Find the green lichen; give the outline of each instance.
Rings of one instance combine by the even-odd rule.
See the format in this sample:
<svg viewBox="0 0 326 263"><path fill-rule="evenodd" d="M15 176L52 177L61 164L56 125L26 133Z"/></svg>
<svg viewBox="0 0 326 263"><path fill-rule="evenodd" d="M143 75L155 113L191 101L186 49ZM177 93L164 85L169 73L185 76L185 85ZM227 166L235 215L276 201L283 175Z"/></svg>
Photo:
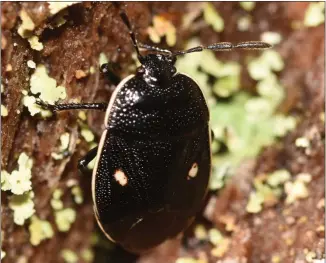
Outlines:
<svg viewBox="0 0 326 263"><path fill-rule="evenodd" d="M255 2L251 1L243 1L239 3L241 7L245 10L249 12L253 10L255 8L256 4Z"/></svg>
<svg viewBox="0 0 326 263"><path fill-rule="evenodd" d="M249 213L257 213L261 211L263 206L264 198L261 193L253 192L250 193L250 194L248 203L246 207L246 211Z"/></svg>
<svg viewBox="0 0 326 263"><path fill-rule="evenodd" d="M291 178L291 174L286 169L281 169L265 175L257 176L254 181L254 191L250 195L246 210L250 213L256 213L260 212L263 208L263 206L272 206L276 204L280 199L284 191L283 187L288 183Z"/></svg>
<svg viewBox="0 0 326 263"><path fill-rule="evenodd" d="M47 110L43 110L40 106L36 104L36 98L33 96L31 96L25 95L22 100L23 104L23 105L27 107L29 112L30 112L31 116L33 116L38 113L40 113L43 118L44 116L44 118L52 116L52 115L51 111Z"/></svg>
<svg viewBox="0 0 326 263"><path fill-rule="evenodd" d="M213 167L213 175L215 175L210 178L210 186L209 184L210 190L216 190L220 189L225 185L226 181L230 176L232 173L232 168L230 164L226 162L227 163L221 163L218 168L218 170L216 166ZM213 158L215 164L216 161L217 163L215 155ZM216 142L215 140L213 143Z"/></svg>
<svg viewBox="0 0 326 263"><path fill-rule="evenodd" d="M40 51L44 48L43 44L39 41L39 37L37 36L32 36L28 38L28 42L30 43L31 48L35 50Z"/></svg>
<svg viewBox="0 0 326 263"><path fill-rule="evenodd" d="M319 116L321 122L325 123L325 112L321 112Z"/></svg>
<svg viewBox="0 0 326 263"><path fill-rule="evenodd" d="M209 240L212 244L216 246L217 245L222 241L224 237L223 236L221 233L221 232L214 228L213 228L208 231L208 236Z"/></svg>
<svg viewBox="0 0 326 263"><path fill-rule="evenodd" d="M81 128L81 134L82 136L88 144L90 150L97 146L97 145L94 141L95 137L91 130L90 130L86 124L80 121L79 124ZM95 164L95 159L96 159L95 157L92 161L87 164L88 169L93 169ZM79 117L82 121L85 120L86 120L86 116L84 112L80 112Z"/></svg>
<svg viewBox="0 0 326 263"><path fill-rule="evenodd" d="M266 79L269 75L273 73L273 71L277 72L281 71L284 67L284 62L282 58L279 53L274 50L267 50L263 52L261 56L250 61L248 65L248 71L250 76L255 80L261 80Z"/></svg>
<svg viewBox="0 0 326 263"><path fill-rule="evenodd" d="M295 140L295 145L300 148L308 148L310 146L310 142L308 138L304 137L300 137Z"/></svg>
<svg viewBox="0 0 326 263"><path fill-rule="evenodd" d="M310 183L312 179L312 175L308 173L301 173L296 176L297 180L301 181L305 183Z"/></svg>
<svg viewBox="0 0 326 263"><path fill-rule="evenodd" d="M1 176L5 176L4 177L1 181L2 185L2 190L11 190L12 193L16 195L21 195L28 191L32 189L31 180L32 175L31 171L33 164L33 160L31 159L23 152L24 153L21 153L18 159L18 169L14 171L10 174L5 171L1 171Z"/></svg>
<svg viewBox="0 0 326 263"><path fill-rule="evenodd" d="M86 261L87 262L93 262L94 256L94 254L92 250L90 249L85 249L81 251L81 255L82 259Z"/></svg>
<svg viewBox="0 0 326 263"><path fill-rule="evenodd" d="M72 193L74 197L74 201L78 204L82 204L83 202L83 194L81 188L78 186L73 186L71 190Z"/></svg>
<svg viewBox="0 0 326 263"><path fill-rule="evenodd" d="M63 207L63 202L61 200L62 194L63 196L63 191L60 189L55 189L53 193L52 198L50 202L51 205L54 210L61 210Z"/></svg>
<svg viewBox="0 0 326 263"><path fill-rule="evenodd" d="M322 259L316 259L317 257L317 253L314 251L308 251L303 253L305 253L305 258L307 262L312 263L323 263L325 262L325 258ZM325 257L325 255L323 256Z"/></svg>
<svg viewBox="0 0 326 263"><path fill-rule="evenodd" d="M33 21L29 16L25 10L23 9L22 9L19 14L20 18L21 18L22 22L18 29L18 33L21 37L26 38L31 35L31 30L32 32L35 28L35 25Z"/></svg>
<svg viewBox="0 0 326 263"><path fill-rule="evenodd" d="M310 3L306 11L304 19L304 25L308 27L315 27L324 23L325 19L325 3L323 2L313 2L311 3Z"/></svg>
<svg viewBox="0 0 326 263"><path fill-rule="evenodd" d="M206 50L200 53L195 53L188 56L185 56L177 60L176 66L182 72L186 73L191 76L194 77L196 81L201 88L210 106L214 105L216 102L212 96L213 92L218 95L222 97L229 97L239 89L239 80L240 76L241 68L239 64L235 62L223 62L217 59L214 52ZM198 40L194 39L186 46L189 48L200 44ZM209 76L212 76L216 78L213 85L215 89L212 89L209 80Z"/></svg>
<svg viewBox="0 0 326 263"><path fill-rule="evenodd" d="M287 205L295 203L298 200L307 198L309 195L309 191L307 187L307 184L309 184L312 178L310 174L298 174L294 180L295 181L290 181L285 183L284 187L285 189L285 193L287 194L285 202Z"/></svg>
<svg viewBox="0 0 326 263"><path fill-rule="evenodd" d="M263 32L261 36L261 40L272 45L274 45L278 44L282 41L282 37L280 33L274 32Z"/></svg>
<svg viewBox="0 0 326 263"><path fill-rule="evenodd" d="M271 70L272 71L279 72L283 70L285 65L283 60L280 54L276 51L272 49L268 50L265 50L262 54L260 58L263 63L264 64L269 66Z"/></svg>
<svg viewBox="0 0 326 263"><path fill-rule="evenodd" d="M63 202L60 200L52 199L51 202L51 207L56 210L59 210L63 208Z"/></svg>
<svg viewBox="0 0 326 263"><path fill-rule="evenodd" d="M257 192L263 197L263 201L264 205L268 206L272 206L276 204L279 200L283 191L284 190L280 187L275 188L273 187L272 187L264 181L262 181L256 178L254 181L254 185Z"/></svg>
<svg viewBox="0 0 326 263"><path fill-rule="evenodd" d="M267 100L273 110L282 102L285 97L285 93L284 88L280 83L277 77L274 73L271 73L265 78L259 81L258 82L256 88L259 95L263 98Z"/></svg>
<svg viewBox="0 0 326 263"><path fill-rule="evenodd" d="M223 19L216 10L213 4L209 2L208 4L207 2L204 8L204 14L203 12L204 17L204 21L205 20L207 24L211 25L216 32L222 32L224 29L224 21Z"/></svg>
<svg viewBox="0 0 326 263"><path fill-rule="evenodd" d="M3 170L1 170L1 190L6 191L11 189L11 186L9 182L10 175L7 171Z"/></svg>
<svg viewBox="0 0 326 263"><path fill-rule="evenodd" d="M82 121L86 121L87 117L85 112L84 111L80 111L78 112L78 116Z"/></svg>
<svg viewBox="0 0 326 263"><path fill-rule="evenodd" d="M186 257L182 257L178 258L175 262L176 263L200 263L199 260L194 259L196 258Z"/></svg>
<svg viewBox="0 0 326 263"><path fill-rule="evenodd" d="M153 19L153 26L151 26L147 28L147 32L151 41L155 43L160 43L162 37L166 36L166 41L168 45L168 46L173 47L176 43L176 29L172 23L168 20L165 17L156 15Z"/></svg>
<svg viewBox="0 0 326 263"><path fill-rule="evenodd" d="M19 171L16 170L12 172L9 178L9 182L11 190L11 192L17 195L20 195L29 190L31 190L31 173L25 171L17 170Z"/></svg>
<svg viewBox="0 0 326 263"><path fill-rule="evenodd" d="M59 14L55 15L51 23L52 26L56 28L60 27L66 23L67 21L66 17L70 14L69 13L67 9L62 11Z"/></svg>
<svg viewBox="0 0 326 263"><path fill-rule="evenodd" d="M79 1L63 2L53 1L49 1L48 3L48 7L51 15L55 15L56 14L62 10L70 6L81 2Z"/></svg>
<svg viewBox="0 0 326 263"><path fill-rule="evenodd" d="M194 234L196 238L197 239L203 241L203 240L207 240L208 238L208 233L206 229L203 225L197 225L194 230Z"/></svg>
<svg viewBox="0 0 326 263"><path fill-rule="evenodd" d="M66 208L64 209L55 211L55 220L57 227L60 232L65 232L69 231L73 222L75 221L76 217L76 211L71 208Z"/></svg>
<svg viewBox="0 0 326 263"><path fill-rule="evenodd" d="M267 182L270 186L275 187L279 186L283 184L287 181L290 180L291 176L290 172L284 169L280 170L277 170L270 174L269 175L267 179Z"/></svg>
<svg viewBox="0 0 326 263"><path fill-rule="evenodd" d="M247 15L246 16L240 17L237 22L237 26L238 30L244 32L244 31L248 31L249 29L252 24L252 20L251 16Z"/></svg>
<svg viewBox="0 0 326 263"><path fill-rule="evenodd" d="M52 238L54 234L51 224L48 221L39 219L36 215L35 215L31 217L31 222L29 226L30 237L30 241L32 245L36 246L40 244L43 240Z"/></svg>
<svg viewBox="0 0 326 263"><path fill-rule="evenodd" d="M35 212L33 199L35 194L31 191L21 195L14 195L10 198L9 202L9 206L14 212L14 222L18 225L23 225L26 219L30 218Z"/></svg>
<svg viewBox="0 0 326 263"><path fill-rule="evenodd" d="M11 192L18 195L23 193L31 189L31 179L32 173L31 175L31 170L33 166L33 160L26 155L26 153L22 152L24 153L21 153L18 159L18 170L14 170L11 175L9 179L9 182L11 186Z"/></svg>
<svg viewBox="0 0 326 263"><path fill-rule="evenodd" d="M8 116L8 112L7 108L3 105L1 103L1 116L3 117L7 117Z"/></svg>
<svg viewBox="0 0 326 263"><path fill-rule="evenodd" d="M132 60L134 63L130 65L129 70L134 71L136 70L136 68L141 66L141 64L139 60L138 59L137 53L135 52L133 52L131 56Z"/></svg>
<svg viewBox="0 0 326 263"><path fill-rule="evenodd" d="M86 141L86 142L90 143L90 142L94 141L95 136L94 135L89 129L85 128L84 127L81 131L82 138L83 137Z"/></svg>
<svg viewBox="0 0 326 263"><path fill-rule="evenodd" d="M39 98L43 101L53 105L56 102L61 99L65 99L66 97L66 92L64 87L56 85L56 80L48 76L45 66L41 64L39 64L36 68L34 73L31 77L30 80L30 90L34 95L39 94Z"/></svg>
<svg viewBox="0 0 326 263"><path fill-rule="evenodd" d="M2 259L6 256L6 252L2 250L1 251L1 259Z"/></svg>
<svg viewBox="0 0 326 263"><path fill-rule="evenodd" d="M260 97L252 97L248 94L244 92L239 92L233 96L231 102L221 102L211 108L211 126L214 132L216 140L222 142L227 146L227 151L222 154L217 154L213 156L213 163L215 164L213 168L213 176L221 175L220 168L223 164L233 166L239 164L239 162L245 158L256 156L263 147L271 144L280 133L275 133L275 126L279 124L279 118L274 113L275 110L268 100Z"/></svg>
<svg viewBox="0 0 326 263"><path fill-rule="evenodd" d="M34 61L30 60L27 61L27 66L30 68L35 69L36 67L36 65Z"/></svg>
<svg viewBox="0 0 326 263"><path fill-rule="evenodd" d="M70 139L70 135L67 131L66 133L63 133L60 137L60 141L61 143L59 147L59 153L51 153L51 156L56 160L64 159L63 158L64 156L66 151L68 150Z"/></svg>
<svg viewBox="0 0 326 263"><path fill-rule="evenodd" d="M297 123L296 118L292 117L293 116L275 115L275 124L273 130L274 134L278 137L282 137L286 135L287 133L295 128Z"/></svg>
<svg viewBox="0 0 326 263"><path fill-rule="evenodd" d="M68 149L70 140L70 134L67 132L65 133L60 136L60 140L61 144L59 147L60 152L61 151L64 151Z"/></svg>
<svg viewBox="0 0 326 263"><path fill-rule="evenodd" d="M109 61L107 57L104 53L100 53L99 58L99 65L102 66L104 64L108 63Z"/></svg>
<svg viewBox="0 0 326 263"><path fill-rule="evenodd" d="M59 199L62 197L63 193L62 189L55 189L55 191L53 193L53 198L58 200Z"/></svg>
<svg viewBox="0 0 326 263"><path fill-rule="evenodd" d="M228 76L220 79L216 81L213 87L213 92L217 95L225 98L229 97L233 94L239 89L240 85L240 77L239 75L236 75L232 76Z"/></svg>
<svg viewBox="0 0 326 263"><path fill-rule="evenodd" d="M96 71L94 66L91 66L89 69L90 74L94 74Z"/></svg>
<svg viewBox="0 0 326 263"><path fill-rule="evenodd" d="M303 199L309 196L309 193L307 188L304 182L300 181L297 181L293 182L288 182L285 187L287 195L286 200L286 204L291 204L295 202L295 201L299 199Z"/></svg>
<svg viewBox="0 0 326 263"><path fill-rule="evenodd" d="M78 257L76 253L69 249L64 249L61 251L61 255L64 260L65 263L74 263L78 262Z"/></svg>
<svg viewBox="0 0 326 263"><path fill-rule="evenodd" d="M277 113L280 103L284 100L285 96L284 88L281 84L275 72L281 71L284 67L284 63L280 55L276 52L272 50L265 51L257 58L249 60L249 74L257 81L256 89L257 93L254 95L241 90L240 80L241 66L235 62L223 62L217 59L214 52L206 50L204 52L191 54L191 55L178 58L176 65L179 71L190 75L198 84L202 90L210 109L210 122L215 138L212 144L213 150L213 171L210 186L211 189L218 189L222 187L229 176L233 174L237 166L243 159L256 157L263 147L270 145L278 138L283 136L295 127L296 123L296 119L291 116L287 116ZM188 48L200 45L198 40L192 39L186 47ZM219 98L228 97L228 100L219 101ZM214 93L218 98L214 97Z"/></svg>
<svg viewBox="0 0 326 263"><path fill-rule="evenodd" d="M204 6L205 6L205 2L197 2L196 4L196 8L192 8L185 13L183 14L182 21L182 28L187 29L191 28L191 27L194 23L197 18L202 14Z"/></svg>
<svg viewBox="0 0 326 263"><path fill-rule="evenodd" d="M55 153L51 153L51 157L56 160L60 160L63 159L64 155L61 153L57 153L53 152Z"/></svg>

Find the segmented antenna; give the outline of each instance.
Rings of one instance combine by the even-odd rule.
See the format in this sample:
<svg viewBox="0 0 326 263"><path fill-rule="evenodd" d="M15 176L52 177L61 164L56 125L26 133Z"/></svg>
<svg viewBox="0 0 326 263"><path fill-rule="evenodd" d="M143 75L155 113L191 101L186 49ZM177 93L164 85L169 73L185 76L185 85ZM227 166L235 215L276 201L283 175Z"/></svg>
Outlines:
<svg viewBox="0 0 326 263"><path fill-rule="evenodd" d="M246 49L250 50L254 49L258 50L267 49L273 47L269 44L264 42L258 41L249 41L245 42L241 42L236 44L233 44L229 42L225 42L215 43L208 46L200 46L194 47L184 51L180 51L174 52L172 56L177 56L195 52L200 52L206 49L216 51L229 51L233 49Z"/></svg>
<svg viewBox="0 0 326 263"><path fill-rule="evenodd" d="M115 2L115 1L111 3L118 9L119 13L120 16L122 20L127 27L129 31L130 39L131 37L132 42L137 54L138 59L141 61L142 57L141 55L138 47L136 38L129 20L127 15L124 9L122 7L121 9L121 4L119 2Z"/></svg>
<svg viewBox="0 0 326 263"><path fill-rule="evenodd" d="M165 53L169 55L172 55L172 51L165 49L160 48L158 47L152 46L145 44L140 43L138 44L140 49L142 49L142 48L148 51L154 51L162 53Z"/></svg>

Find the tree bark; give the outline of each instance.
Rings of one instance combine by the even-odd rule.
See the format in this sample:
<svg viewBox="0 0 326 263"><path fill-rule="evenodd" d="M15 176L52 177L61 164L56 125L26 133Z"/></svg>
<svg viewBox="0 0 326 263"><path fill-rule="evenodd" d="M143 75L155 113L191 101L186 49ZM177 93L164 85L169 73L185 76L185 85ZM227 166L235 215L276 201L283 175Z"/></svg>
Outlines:
<svg viewBox="0 0 326 263"><path fill-rule="evenodd" d="M77 160L86 153L89 146L80 135L80 120L75 112L63 112L44 120L40 115L32 116L22 103L24 89L29 92L29 79L34 70L26 66L29 60L46 65L50 76L67 89L67 100L77 99L84 102L108 102L114 86L99 73L99 57L102 52L112 61L119 63L121 77L127 76L131 71L133 49L127 31L111 2L84 2L70 6L52 16L47 2L2 2L1 74L4 91L1 95L2 103L8 110L8 116L1 118L1 169L10 172L16 169L18 155L23 152L33 159L32 178L32 189L35 194L34 201L37 218L50 221L55 234L34 247L30 242L28 219L22 227L13 222L13 213L8 205L11 195L8 191L1 191L2 225L2 249L7 253L2 262L63 262L62 249L69 249L78 255L78 262L88 262L82 255L84 251L92 247L92 234L96 228L92 207L91 190L91 176L80 176L77 167ZM250 262L269 262L273 254L285 256L290 261L305 258L304 249L321 253L324 245L323 235L317 229L324 221L324 210L315 208L324 196L324 122L319 118L324 109L324 26L294 30L290 21L303 20L308 3L258 3L251 14L254 23L250 31L240 32L237 28L237 22L244 12L237 3L213 3L225 21L225 29L220 35L207 26L198 31L182 27L182 15L188 11L196 9L196 3L180 2L128 2L126 10L140 41L149 43L146 29L151 23L153 14L164 14L171 19L177 30L177 41L175 49L182 49L186 41L192 35L198 36L204 44L222 41L238 42L245 40L259 40L262 32L273 31L281 33L284 39L275 49L282 55L286 65L279 78L286 89L287 97L279 111L296 114L302 119L298 127L281 141L282 147L274 145L265 149L249 168L246 176L240 173L219 194L212 221L212 226L220 226L219 217L227 213L233 213L241 230L230 235L231 245L223 258L243 258ZM271 207L258 214L247 216L245 208L254 175L285 167L293 173L308 172L312 174L312 180L308 187L310 196L297 204L291 213L297 218L308 217L308 223L287 225L283 212L287 208L283 201L278 207ZM160 248L154 253L138 258L122 252L113 252L112 244L101 241L96 250L96 262L172 262L181 255L197 256L204 251L209 262L216 262L207 246L194 249L187 249L179 244L169 248ZM55 189L63 189L63 207L72 207L76 212L77 217L68 233L57 230L53 209L50 204ZM45 48L39 51L32 49L28 41L16 33L21 23L19 15L23 8L36 26L32 33L38 37ZM104 114L89 111L86 122L98 141L101 134ZM69 154L61 160L56 160L50 155L58 150L61 135L66 132L70 133ZM294 146L295 138L311 135L312 151L308 154ZM80 184L84 199L83 204L76 204L71 191L71 183ZM284 230L279 225L285 225L295 242L287 246L280 238ZM221 59L237 59L244 64L244 57L238 53L219 54ZM67 12L65 23L58 27L54 26L55 20L62 12ZM244 72L241 80L244 87L251 87L255 83ZM81 70L87 74L79 79L77 70ZM89 71L91 66L96 70L92 75Z"/></svg>

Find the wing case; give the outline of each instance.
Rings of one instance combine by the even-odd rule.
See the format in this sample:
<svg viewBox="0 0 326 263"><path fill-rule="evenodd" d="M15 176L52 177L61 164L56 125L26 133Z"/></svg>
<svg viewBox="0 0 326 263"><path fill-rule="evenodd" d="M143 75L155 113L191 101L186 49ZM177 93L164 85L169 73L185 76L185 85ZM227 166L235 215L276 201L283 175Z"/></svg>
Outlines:
<svg viewBox="0 0 326 263"><path fill-rule="evenodd" d="M96 213L101 227L110 238L132 251L144 251L162 242L167 238L175 236L187 226L201 207L206 193L211 167L209 119L208 109L202 93L197 84L186 75L178 74L173 79L172 83L156 89L148 86L140 77L132 77L119 86L109 106L105 123L107 127L101 138L97 163L93 173L93 195Z"/></svg>

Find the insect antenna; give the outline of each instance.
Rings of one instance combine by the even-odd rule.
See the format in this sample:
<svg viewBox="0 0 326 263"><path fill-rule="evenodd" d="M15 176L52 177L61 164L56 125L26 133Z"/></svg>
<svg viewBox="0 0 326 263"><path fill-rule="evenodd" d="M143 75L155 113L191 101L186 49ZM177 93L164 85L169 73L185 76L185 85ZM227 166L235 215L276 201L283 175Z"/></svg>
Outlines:
<svg viewBox="0 0 326 263"><path fill-rule="evenodd" d="M137 55L138 58L140 62L142 61L142 57L140 53L136 38L135 34L133 30L127 15L124 9L122 7L121 9L121 4L117 2L113 1L112 4L118 9L119 13L120 16L125 25L127 26L129 33L131 39L134 47L136 51Z"/></svg>
<svg viewBox="0 0 326 263"><path fill-rule="evenodd" d="M254 49L259 50L267 49L273 47L269 44L264 42L258 41L249 41L245 42L241 42L236 44L229 43L231 42L225 42L215 43L208 46L200 46L194 47L184 51L177 51L173 53L173 57L190 53L196 52L200 52L206 49L216 51L229 51L233 49L245 49L250 50Z"/></svg>
<svg viewBox="0 0 326 263"><path fill-rule="evenodd" d="M139 48L141 48L142 50L142 48L148 51L153 51L161 53L166 53L164 54L172 55L172 52L169 50L160 48L155 46L151 46L146 44L139 43Z"/></svg>

